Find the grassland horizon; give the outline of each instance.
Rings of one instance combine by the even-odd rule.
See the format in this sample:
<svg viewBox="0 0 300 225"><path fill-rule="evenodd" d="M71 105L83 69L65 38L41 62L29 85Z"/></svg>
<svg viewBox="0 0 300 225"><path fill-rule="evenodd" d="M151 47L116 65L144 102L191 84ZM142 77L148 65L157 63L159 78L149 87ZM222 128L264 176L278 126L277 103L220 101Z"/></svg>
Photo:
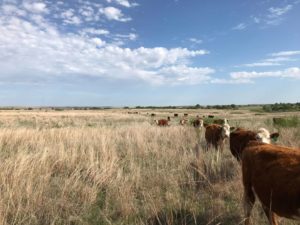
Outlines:
<svg viewBox="0 0 300 225"><path fill-rule="evenodd" d="M212 150L204 152L205 144L203 130L199 133L191 126L179 126L179 119L187 112L189 120L199 115L213 114L218 118L227 118L232 126L254 129L265 127L272 131L280 131L279 144L300 148L300 125L293 126L280 124L273 124L272 117L299 118L300 112L258 112L245 108L232 110L216 109L135 109L139 114L128 114L128 109L86 110L0 110L0 188L0 224L6 225L17 224L35 225L54 224L86 225L107 224L139 224L143 225L175 224L198 225L219 224L234 225L243 223L241 171L240 166L231 154L227 142L223 154ZM253 224L267 224L260 205L256 204L253 216ZM155 118L164 118L171 116L170 127L159 127L154 125L150 112L156 113ZM283 219L282 225L294 225L298 222ZM178 118L173 117L174 113L179 113Z"/></svg>

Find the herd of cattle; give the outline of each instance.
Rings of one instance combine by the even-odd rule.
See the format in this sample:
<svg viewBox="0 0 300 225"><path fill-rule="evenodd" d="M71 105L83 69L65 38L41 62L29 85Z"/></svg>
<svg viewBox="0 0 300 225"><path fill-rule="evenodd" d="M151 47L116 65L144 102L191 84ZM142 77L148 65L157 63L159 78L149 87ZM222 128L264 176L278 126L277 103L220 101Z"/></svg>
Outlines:
<svg viewBox="0 0 300 225"><path fill-rule="evenodd" d="M223 150L225 140L229 139L231 153L241 165L242 169L242 178L244 190L245 225L250 224L250 215L257 196L261 203L264 211L271 225L278 225L278 221L277 216L300 220L300 149L276 145L274 143L279 136L279 133L270 133L267 129L263 128L253 131L242 128L231 128L226 119L219 120L215 120L210 124L205 124L202 118L198 117L191 123L195 127L205 128L205 137L207 149L213 147L217 150ZM156 124L160 126L167 126L170 118L167 119L155 120ZM188 120L182 119L179 124L184 125Z"/></svg>

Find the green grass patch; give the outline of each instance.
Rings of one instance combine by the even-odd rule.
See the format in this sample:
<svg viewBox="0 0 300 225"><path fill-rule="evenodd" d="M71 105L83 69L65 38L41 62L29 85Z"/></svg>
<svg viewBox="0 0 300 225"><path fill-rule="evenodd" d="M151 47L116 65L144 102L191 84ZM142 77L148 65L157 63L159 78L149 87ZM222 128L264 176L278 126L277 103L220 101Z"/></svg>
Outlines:
<svg viewBox="0 0 300 225"><path fill-rule="evenodd" d="M299 118L295 116L294 117L284 118L273 118L273 122L274 126L287 128L290 127L296 127L300 126L300 118Z"/></svg>

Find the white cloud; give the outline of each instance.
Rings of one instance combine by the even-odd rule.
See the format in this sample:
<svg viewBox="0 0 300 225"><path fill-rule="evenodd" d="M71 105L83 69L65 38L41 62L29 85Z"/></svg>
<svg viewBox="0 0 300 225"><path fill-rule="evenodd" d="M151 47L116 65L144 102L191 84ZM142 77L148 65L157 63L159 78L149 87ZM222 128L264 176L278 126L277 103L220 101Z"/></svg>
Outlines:
<svg viewBox="0 0 300 225"><path fill-rule="evenodd" d="M133 20L129 17L125 17L123 13L122 13L120 9L113 7L104 7L106 8L102 8L101 7L100 12L105 15L108 20L114 20L122 22L127 22L131 20Z"/></svg>
<svg viewBox="0 0 300 225"><path fill-rule="evenodd" d="M242 66L251 67L258 67L273 66L277 66L281 65L281 64L273 62L257 62L255 63L251 63L242 65Z"/></svg>
<svg viewBox="0 0 300 225"><path fill-rule="evenodd" d="M207 67L200 68L198 67L188 67L185 65L177 65L175 66L165 67L161 69L157 72L159 75L163 75L165 82L166 83L170 83L174 85L185 84L195 84L209 82L211 79L210 75L216 72L215 71L215 70L211 68Z"/></svg>
<svg viewBox="0 0 300 225"><path fill-rule="evenodd" d="M116 35L117 39L115 40L118 40L118 38L125 39L129 39L127 40L133 41L137 39L138 37L138 35L134 33L130 33L128 34L118 34Z"/></svg>
<svg viewBox="0 0 300 225"><path fill-rule="evenodd" d="M129 79L137 81L143 81L152 84L196 84L209 81L211 75L215 71L211 68L193 67L189 66L193 57L204 55L210 53L205 50L196 50L192 51L185 48L173 48L169 49L161 47L153 48L148 48L142 47L134 49L128 48L123 48L107 42L98 37L73 33L63 34L54 25L39 17L35 18L40 23L29 22L15 16L8 16L2 17L0 13L0 64L1 72L0 77L3 82L45 82L49 79L63 77L67 78L71 80L73 75L85 77L86 76L102 77L110 79ZM104 30L88 29L84 32L92 34L107 34ZM71 18L75 15L73 11L65 11L65 19ZM135 35L129 35L128 38L134 39ZM44 25L42 29L40 25Z"/></svg>
<svg viewBox="0 0 300 225"><path fill-rule="evenodd" d="M289 57L276 57L274 58L270 58L264 60L267 62L287 62L296 61L296 60Z"/></svg>
<svg viewBox="0 0 300 225"><path fill-rule="evenodd" d="M76 17L74 9L69 9L61 13L61 18L63 18L63 22L67 24L71 24L78 25L82 23L81 19L77 16Z"/></svg>
<svg viewBox="0 0 300 225"><path fill-rule="evenodd" d="M105 0L109 3L112 3L113 2L117 4L121 5L128 8L138 6L138 3L132 2L134 3L131 3L127 0Z"/></svg>
<svg viewBox="0 0 300 225"><path fill-rule="evenodd" d="M285 14L293 8L293 6L291 5L287 5L287 6L280 8L279 7L277 8L272 7L268 9L268 10L270 14L267 16L270 18L277 18Z"/></svg>
<svg viewBox="0 0 300 225"><path fill-rule="evenodd" d="M275 66L279 66L283 64L281 63L295 61L297 61L289 56L299 55L298 54L300 55L300 51L281 51L283 52L279 52L270 54L268 55L272 57L271 58L267 58L259 61L257 62L245 64L237 66L235 67L258 67Z"/></svg>
<svg viewBox="0 0 300 225"><path fill-rule="evenodd" d="M189 38L189 41L196 44L201 44L203 41L199 39L195 38Z"/></svg>
<svg viewBox="0 0 300 225"><path fill-rule="evenodd" d="M27 15L26 11L18 8L15 5L11 4L5 4L0 8L2 8L2 12L5 14L12 15L21 16L25 16Z"/></svg>
<svg viewBox="0 0 300 225"><path fill-rule="evenodd" d="M96 44L96 46L101 47L99 46L103 46L107 43L106 42L99 38L92 38L92 40L91 38L92 42Z"/></svg>
<svg viewBox="0 0 300 225"><path fill-rule="evenodd" d="M82 32L80 33L85 34L100 35L107 35L111 32L107 31L109 30L103 29L87 28L84 29L80 31Z"/></svg>
<svg viewBox="0 0 300 225"><path fill-rule="evenodd" d="M279 25L283 22L285 18L284 17L287 13L293 9L295 4L298 4L295 2L292 4L290 4L283 7L272 7L268 8L266 13L263 15L259 15L253 16L252 14L251 18L254 24L259 24L261 28L265 28L271 26L275 26Z"/></svg>
<svg viewBox="0 0 300 225"><path fill-rule="evenodd" d="M287 5L287 6L280 8L281 7L274 8L276 7L272 7L268 9L268 14L265 16L264 21L265 25L269 25L274 26L281 24L283 20L283 16L289 12L293 7L293 5Z"/></svg>
<svg viewBox="0 0 300 225"><path fill-rule="evenodd" d="M282 52L272 53L271 56L275 57L290 56L296 55L300 55L300 51L280 51Z"/></svg>
<svg viewBox="0 0 300 225"><path fill-rule="evenodd" d="M230 73L231 78L236 79L251 79L267 77L287 78L300 79L300 68L298 67L291 67L284 70L271 71L263 72L258 72L254 71L250 72L244 71L238 72L234 72Z"/></svg>
<svg viewBox="0 0 300 225"><path fill-rule="evenodd" d="M86 5L82 6L79 10L79 13L84 17L86 21L93 21L95 17L94 9L90 6L84 6Z"/></svg>
<svg viewBox="0 0 300 225"><path fill-rule="evenodd" d="M212 78L211 83L218 84L244 84L255 83L252 80L248 79L213 79Z"/></svg>
<svg viewBox="0 0 300 225"><path fill-rule="evenodd" d="M253 16L252 18L254 22L254 23L259 24L261 21L261 19L257 17Z"/></svg>
<svg viewBox="0 0 300 225"><path fill-rule="evenodd" d="M46 4L42 2L34 2L24 1L23 3L23 7L28 11L32 13L44 13L48 12L48 10Z"/></svg>
<svg viewBox="0 0 300 225"><path fill-rule="evenodd" d="M248 26L244 23L241 23L232 28L234 30L243 30Z"/></svg>

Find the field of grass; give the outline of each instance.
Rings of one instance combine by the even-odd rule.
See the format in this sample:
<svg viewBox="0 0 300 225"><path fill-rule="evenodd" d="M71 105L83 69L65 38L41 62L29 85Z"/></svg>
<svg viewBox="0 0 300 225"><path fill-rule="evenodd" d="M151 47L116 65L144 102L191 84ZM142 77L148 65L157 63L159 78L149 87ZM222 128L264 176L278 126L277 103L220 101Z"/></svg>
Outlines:
<svg viewBox="0 0 300 225"><path fill-rule="evenodd" d="M179 118L172 118L170 127L156 127L147 110L138 110L139 114L128 114L126 110L88 111L0 111L0 224L7 225L60 225L64 224L77 225L108 225L112 224L123 225L196 225L214 225L218 224L229 225L243 224L241 167L232 156L227 143L223 153L219 153L213 150L207 152L203 151L205 144L202 130L199 134L192 127L178 125ZM265 127L272 131L280 131L279 144L300 148L300 127L273 126L271 114L259 114L246 110L235 111L213 110L219 118L227 117L231 125L254 129ZM259 203L257 203L252 215L253 224L268 224ZM190 117L210 114L209 110L178 110L174 113L188 112ZM156 111L157 118L165 118L175 112L169 109ZM281 225L294 225L300 222L282 219ZM277 112L276 116L297 116L297 113L279 115Z"/></svg>

